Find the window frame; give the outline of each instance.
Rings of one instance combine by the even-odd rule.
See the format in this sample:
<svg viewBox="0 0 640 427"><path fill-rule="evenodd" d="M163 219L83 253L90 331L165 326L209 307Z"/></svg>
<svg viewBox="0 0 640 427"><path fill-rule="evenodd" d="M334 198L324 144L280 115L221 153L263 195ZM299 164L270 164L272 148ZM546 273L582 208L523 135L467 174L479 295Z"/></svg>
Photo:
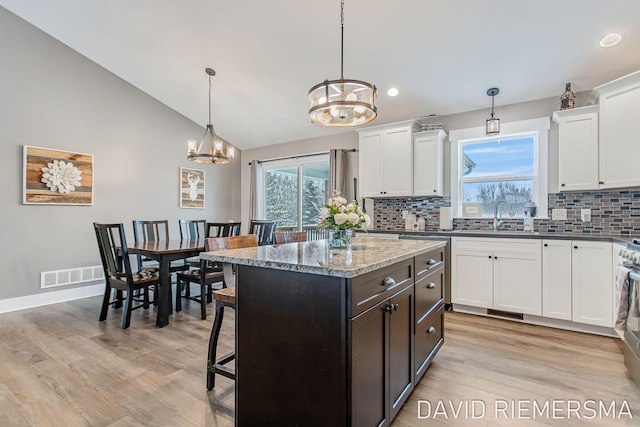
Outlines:
<svg viewBox="0 0 640 427"><path fill-rule="evenodd" d="M532 199L538 207L536 218L543 219L548 218L548 131L550 127L550 120L546 117L507 123L503 123L500 135L486 136L484 127L452 130L449 135L451 146L451 203L455 218L465 218L462 213L463 195L463 186L465 182L482 182L482 179L465 181L462 176L463 166L463 152L462 148L464 144L477 143L491 141L513 139L530 136L534 138L534 166ZM525 176L501 176L486 179L492 181L501 181L521 178L530 179L530 175ZM491 218L484 215L482 218ZM522 218L520 213L516 216Z"/></svg>
<svg viewBox="0 0 640 427"><path fill-rule="evenodd" d="M260 198L261 203L260 210L266 218L267 206L267 196L266 189L267 181L266 177L268 172L272 170L285 169L297 169L297 177L298 193L297 208L298 214L296 231L303 231L304 224L302 224L303 206L303 199L301 191L304 189L304 178L303 171L304 167L322 165L326 164L329 168L330 163L329 158L329 154L306 155L303 157L295 157L288 159L270 161L262 163L261 178L261 190L262 194ZM279 229L282 224L278 224Z"/></svg>

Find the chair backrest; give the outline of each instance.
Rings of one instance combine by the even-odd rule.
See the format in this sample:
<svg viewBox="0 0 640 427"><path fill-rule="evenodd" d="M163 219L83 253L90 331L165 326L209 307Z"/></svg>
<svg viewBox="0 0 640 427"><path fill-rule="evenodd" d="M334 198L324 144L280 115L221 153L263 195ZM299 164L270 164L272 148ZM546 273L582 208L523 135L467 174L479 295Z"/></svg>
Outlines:
<svg viewBox="0 0 640 427"><path fill-rule="evenodd" d="M205 251L212 251L241 248L254 247L258 246L257 236L253 234L246 235L225 237L209 237L205 239Z"/></svg>
<svg viewBox="0 0 640 427"><path fill-rule="evenodd" d="M94 227L95 231L104 272L106 281L110 278L117 278L131 280L132 275L124 228L123 224L102 224L94 223Z"/></svg>
<svg viewBox="0 0 640 427"><path fill-rule="evenodd" d="M205 228L206 220L178 220L179 223L180 237L181 240L197 240L205 237Z"/></svg>
<svg viewBox="0 0 640 427"><path fill-rule="evenodd" d="M222 237L237 236L240 234L241 222L236 222L232 221L230 222L206 222L205 231L205 237Z"/></svg>
<svg viewBox="0 0 640 427"><path fill-rule="evenodd" d="M287 232L274 232L273 237L274 235L274 244L281 244L295 242L302 242L307 241L307 233L304 231L299 232L297 231L291 231Z"/></svg>
<svg viewBox="0 0 640 427"><path fill-rule="evenodd" d="M148 242L162 240L169 240L169 231L168 220L156 220L152 221L140 220L133 220L134 239L136 243L141 242Z"/></svg>
<svg viewBox="0 0 640 427"><path fill-rule="evenodd" d="M305 231L307 235L307 240L321 240L328 239L329 235L329 230L324 228L310 228L305 230Z"/></svg>
<svg viewBox="0 0 640 427"><path fill-rule="evenodd" d="M250 223L249 234L253 234L257 235L258 241L258 245L260 246L273 244L273 234L275 230L277 225L277 221L265 220L251 220Z"/></svg>

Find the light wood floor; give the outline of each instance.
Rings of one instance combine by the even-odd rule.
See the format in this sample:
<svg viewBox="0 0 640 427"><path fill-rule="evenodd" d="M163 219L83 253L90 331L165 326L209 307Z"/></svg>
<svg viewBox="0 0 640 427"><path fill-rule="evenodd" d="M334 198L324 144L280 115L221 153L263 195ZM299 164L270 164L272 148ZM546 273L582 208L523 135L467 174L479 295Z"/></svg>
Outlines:
<svg viewBox="0 0 640 427"><path fill-rule="evenodd" d="M120 329L120 313L110 310L109 319L102 323L97 321L100 298L92 298L0 315L0 426L233 426L234 383L220 376L212 393L205 390L205 375L207 343L213 320L213 304L209 308L207 321L200 320L198 304L187 303L186 311L171 316L169 327L155 328L155 310L135 310L131 326L126 332ZM446 344L395 420L392 426L566 426L583 425L640 426L640 390L629 380L624 367L619 341L613 339L456 313L446 313ZM627 401L634 418L585 420L559 419L514 420L495 417L493 411L496 400L579 400ZM478 420L440 416L434 419L418 419L418 406L426 413L426 403L419 404L419 400L428 401L435 408L438 402L482 401L486 406L486 415ZM233 344L233 311L229 310L223 329L222 351L231 351Z"/></svg>

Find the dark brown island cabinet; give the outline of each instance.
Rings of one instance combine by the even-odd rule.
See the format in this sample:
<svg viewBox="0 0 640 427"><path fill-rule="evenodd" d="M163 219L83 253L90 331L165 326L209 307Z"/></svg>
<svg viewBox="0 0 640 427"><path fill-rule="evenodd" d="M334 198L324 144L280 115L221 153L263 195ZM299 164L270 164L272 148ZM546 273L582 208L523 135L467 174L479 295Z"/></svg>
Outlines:
<svg viewBox="0 0 640 427"><path fill-rule="evenodd" d="M443 319L444 243L440 242L364 239L353 244L352 255L312 246L326 244L313 242L281 245L268 254L266 249L240 252L224 251L225 256L212 256L216 260L245 262L237 267L236 357L236 426L272 425L277 426L388 426L425 372L444 341ZM285 246L297 253L297 265L281 262ZM314 263L322 265L321 269L308 268ZM320 259L313 262L315 252L321 253ZM384 262L367 255L376 254ZM361 259L365 268L357 267Z"/></svg>

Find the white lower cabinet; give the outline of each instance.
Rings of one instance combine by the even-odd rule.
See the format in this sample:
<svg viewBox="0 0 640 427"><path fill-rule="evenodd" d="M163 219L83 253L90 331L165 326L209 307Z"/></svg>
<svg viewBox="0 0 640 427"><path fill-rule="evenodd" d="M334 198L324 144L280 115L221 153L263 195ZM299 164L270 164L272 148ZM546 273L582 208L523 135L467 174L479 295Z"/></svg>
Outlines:
<svg viewBox="0 0 640 427"><path fill-rule="evenodd" d="M572 248L571 241L567 240L542 240L542 299L543 303L542 308L542 315L546 317L570 321L572 316L572 276L571 272L572 256Z"/></svg>
<svg viewBox="0 0 640 427"><path fill-rule="evenodd" d="M452 303L457 304L539 316L604 327L612 327L614 315L614 261L612 243L580 240L528 239L453 237L451 249Z"/></svg>
<svg viewBox="0 0 640 427"><path fill-rule="evenodd" d="M607 242L579 241L572 241L572 260L571 264L572 282L572 321L607 327L613 327L612 266L612 244Z"/></svg>
<svg viewBox="0 0 640 427"><path fill-rule="evenodd" d="M540 241L536 239L500 239L452 238L452 303L536 315L541 315L541 274Z"/></svg>

